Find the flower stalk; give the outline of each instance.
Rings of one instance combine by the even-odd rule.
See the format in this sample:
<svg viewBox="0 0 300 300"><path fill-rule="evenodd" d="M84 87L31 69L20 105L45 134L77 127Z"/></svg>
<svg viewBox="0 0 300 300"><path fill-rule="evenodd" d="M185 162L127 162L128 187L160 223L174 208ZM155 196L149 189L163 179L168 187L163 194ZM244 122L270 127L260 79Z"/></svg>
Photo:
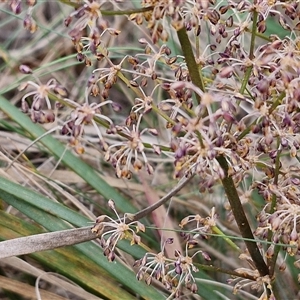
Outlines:
<svg viewBox="0 0 300 300"><path fill-rule="evenodd" d="M254 237L242 205L239 197L234 183L231 177L228 173L228 165L225 158L223 156L219 156L217 159L226 174L222 180L223 187L231 206L232 211L240 231L243 238L250 239L254 240ZM253 261L255 265L261 276L264 276L269 274L268 268L261 254L256 242L252 242L248 240L245 240L245 243Z"/></svg>

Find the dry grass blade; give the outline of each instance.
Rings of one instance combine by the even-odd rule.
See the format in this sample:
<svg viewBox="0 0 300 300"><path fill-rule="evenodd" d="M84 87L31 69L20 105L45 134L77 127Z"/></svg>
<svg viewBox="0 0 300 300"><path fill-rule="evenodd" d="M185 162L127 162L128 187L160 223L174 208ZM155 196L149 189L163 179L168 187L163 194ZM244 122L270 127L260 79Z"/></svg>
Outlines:
<svg viewBox="0 0 300 300"><path fill-rule="evenodd" d="M32 300L40 300L40 299L36 294L35 288L25 283L9 278L0 275L0 285L2 289L12 292ZM67 300L68 298L63 297L47 291L45 290L40 289L39 292L42 298L42 299L61 300Z"/></svg>
<svg viewBox="0 0 300 300"><path fill-rule="evenodd" d="M36 278L41 278L48 283L56 286L83 299L95 300L99 300L99 297L94 296L93 294L89 293L82 288L74 284L67 281L56 274L50 274L29 263L28 263L21 259L16 257L1 259L0 264L2 268L8 267L12 270L19 270L20 272L24 272ZM50 298L45 298L48 299Z"/></svg>
<svg viewBox="0 0 300 300"><path fill-rule="evenodd" d="M91 240L96 238L96 235L91 231L91 227L84 227L86 228L73 229L41 234L30 236L18 238L1 242L0 243L0 258L4 258L8 257L22 255L42 251L53 249L70 245L78 244L87 241Z"/></svg>

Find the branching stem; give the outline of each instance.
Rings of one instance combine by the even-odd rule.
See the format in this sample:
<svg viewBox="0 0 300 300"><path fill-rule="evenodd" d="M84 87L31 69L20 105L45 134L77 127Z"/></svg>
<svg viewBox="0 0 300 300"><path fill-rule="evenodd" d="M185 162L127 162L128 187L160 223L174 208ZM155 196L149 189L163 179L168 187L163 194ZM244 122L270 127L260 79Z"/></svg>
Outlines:
<svg viewBox="0 0 300 300"><path fill-rule="evenodd" d="M234 183L232 177L228 173L228 165L226 160L223 156L219 156L217 159L220 165L223 169L225 173L225 177L222 179L222 183L233 213L236 222L243 238L250 239L254 239L252 232L239 197ZM269 274L268 268L262 256L256 243L245 239L245 243L252 259L261 276L264 276Z"/></svg>

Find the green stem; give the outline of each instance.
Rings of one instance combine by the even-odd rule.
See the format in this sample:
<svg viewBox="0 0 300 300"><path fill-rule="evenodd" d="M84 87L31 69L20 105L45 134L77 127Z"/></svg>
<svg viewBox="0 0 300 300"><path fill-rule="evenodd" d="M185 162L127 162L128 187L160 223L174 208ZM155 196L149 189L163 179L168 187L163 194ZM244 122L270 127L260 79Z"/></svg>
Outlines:
<svg viewBox="0 0 300 300"><path fill-rule="evenodd" d="M249 59L252 61L254 58L255 41L257 29L257 21L258 13L255 11L253 14L253 20L251 34L251 39L249 53ZM250 77L252 72L253 66L253 64L251 64L247 69L244 76L241 87L239 92L243 95L245 91ZM232 123L227 130L230 131L232 126ZM237 101L237 105L240 105L240 101Z"/></svg>
<svg viewBox="0 0 300 300"><path fill-rule="evenodd" d="M245 75L243 79L243 81L240 89L240 93L243 95L244 93L249 80L253 67L254 66L251 66L247 68ZM240 101L239 102L240 104Z"/></svg>
<svg viewBox="0 0 300 300"><path fill-rule="evenodd" d="M149 6L147 7L140 8L129 10L115 11L111 11L101 10L101 14L107 16L124 15L131 15L131 14L147 12L148 11L153 10L153 6Z"/></svg>
<svg viewBox="0 0 300 300"><path fill-rule="evenodd" d="M258 13L259 12L255 11L253 13L252 29L251 36L250 47L249 56L250 60L253 60L254 58L255 40L256 39L257 25Z"/></svg>
<svg viewBox="0 0 300 300"><path fill-rule="evenodd" d="M239 252L241 252L241 249L229 238L216 226L212 226L212 228L211 228L214 233L218 234L218 236L222 237L233 249Z"/></svg>
<svg viewBox="0 0 300 300"><path fill-rule="evenodd" d="M226 160L224 156L219 156L217 159L225 174L224 178L222 179L222 183L226 194L228 198L235 220L236 221L240 231L243 238L250 239L254 240L254 237L246 216L242 205L240 200L234 183L232 177L228 173L228 165ZM256 243L248 240L244 240L247 247L251 257L255 265L261 276L264 276L269 274L268 268L262 256Z"/></svg>
<svg viewBox="0 0 300 300"><path fill-rule="evenodd" d="M244 272L245 273L241 273L234 271L210 265L206 265L197 263L193 264L199 269L207 271L211 271L211 272L227 274L232 276L237 277L243 278L255 281L256 279L256 278Z"/></svg>
<svg viewBox="0 0 300 300"><path fill-rule="evenodd" d="M270 271L270 276L274 276L273 275L275 271L276 263L280 248L277 244L275 247L273 256L267 261ZM275 161L275 170L274 185L277 185L280 172L280 156L281 152L279 149L278 152ZM271 215L275 210L277 200L277 196L274 194L273 193L270 211ZM268 240L270 243L273 234L274 233L270 230L269 229L268 236ZM280 146L280 138L277 138L277 148L278 150Z"/></svg>
<svg viewBox="0 0 300 300"><path fill-rule="evenodd" d="M189 73L191 77L192 82L204 92L205 92L205 87L204 82L201 71L198 68L190 41L185 28L182 28L176 32L183 52ZM201 101L201 99L200 95L196 94L197 99L199 105Z"/></svg>
<svg viewBox="0 0 300 300"><path fill-rule="evenodd" d="M253 20L252 24L251 37L249 53L249 59L252 61L254 58L255 41L257 29L257 23L258 13L255 11L253 14ZM244 94L245 90L251 74L253 67L253 65L252 65L247 68L241 87L240 90L241 95L242 94Z"/></svg>
<svg viewBox="0 0 300 300"><path fill-rule="evenodd" d="M255 36L256 36L266 41L270 42L272 41L271 38L261 33L257 32L255 32ZM250 32L250 29L246 28L245 29L246 32Z"/></svg>

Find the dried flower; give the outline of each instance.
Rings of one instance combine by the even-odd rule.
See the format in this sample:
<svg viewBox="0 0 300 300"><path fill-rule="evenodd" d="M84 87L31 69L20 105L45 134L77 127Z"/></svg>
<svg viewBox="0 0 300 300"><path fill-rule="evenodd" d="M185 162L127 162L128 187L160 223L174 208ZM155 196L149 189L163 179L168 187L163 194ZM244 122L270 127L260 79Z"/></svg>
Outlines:
<svg viewBox="0 0 300 300"><path fill-rule="evenodd" d="M55 115L52 110L51 100L50 102L49 96L51 92L55 93L58 95L64 90L57 82L55 79L50 79L46 84L42 84L38 78L35 78L38 83L33 81L29 81L22 83L19 87L19 91L22 91L28 88L34 89L28 92L22 97L21 102L21 106L24 113L29 113L31 118L33 122L37 122L42 124L52 122L55 120ZM24 73L32 73L31 69L26 66L22 65L19 69Z"/></svg>
<svg viewBox="0 0 300 300"><path fill-rule="evenodd" d="M145 147L141 138L143 134L147 132L153 133L154 131L148 128L139 131L139 129L143 115L139 115L137 123L132 125L132 129L130 129L126 126L116 126L116 130L123 135L125 135L128 140L115 143L108 147L105 156L106 160L111 161L115 167L116 171L116 175L119 177L131 178L131 166L136 172L142 168L143 164L140 159L142 159L146 168L148 173L151 174L153 173L153 168L149 162L145 151ZM154 147L155 151L159 154L159 148ZM113 153L111 151L116 148L118 149Z"/></svg>
<svg viewBox="0 0 300 300"><path fill-rule="evenodd" d="M190 249L189 245L195 244L191 241L186 243L185 255L182 255L177 249L175 252L175 257L171 259L167 258L164 254L165 246L172 243L172 239L167 239L164 244L161 252L157 254L148 252L144 257L137 261L136 261L134 265L139 267L139 270L137 274L137 279L140 280L144 278L147 284L151 284L153 279L160 280L165 286L176 298L180 295L182 287L184 286L191 290L191 292L196 293L198 288L193 274L198 271L198 270L193 263L193 259L198 253L202 253L206 260L211 260L207 254L200 250L196 252L191 256L188 255L188 249Z"/></svg>
<svg viewBox="0 0 300 300"><path fill-rule="evenodd" d="M132 245L140 243L140 237L136 234L140 231L144 232L145 228L143 224L138 221L134 221L126 223L127 214L124 214L123 218L120 217L116 210L114 201L110 199L108 202L109 207L111 208L117 217L117 220L115 220L110 217L106 215L102 215L96 219L96 223L93 227L91 231L102 237L100 239L101 245L103 249L104 254L108 259L109 261L113 261L115 258L115 249L118 241L124 239L130 239ZM130 227L135 227L135 230Z"/></svg>
<svg viewBox="0 0 300 300"><path fill-rule="evenodd" d="M107 122L109 127L113 129L113 124L112 120L102 113L101 108L108 104L113 104L113 100L108 100L98 103L94 103L96 102L90 104L88 100L88 93L89 89L87 87L85 95L85 103L83 104L78 103L70 99L66 98L63 100L76 107L71 114L69 119L63 126L61 132L64 135L70 134L74 139L72 140L78 142L83 133L84 127L89 124L93 125L99 138L101 144L104 149L107 149L108 147L107 143L104 140L100 130L94 118L98 118Z"/></svg>
<svg viewBox="0 0 300 300"><path fill-rule="evenodd" d="M207 238L206 233L212 233L212 228L217 225L216 224L217 215L215 211L215 208L213 207L209 216L205 218L201 217L199 214L195 215L191 215L186 217L180 222L179 226L182 228L187 225L195 222L196 223L193 229L189 229L189 233L194 235L193 236L193 240L199 237L199 235Z"/></svg>

